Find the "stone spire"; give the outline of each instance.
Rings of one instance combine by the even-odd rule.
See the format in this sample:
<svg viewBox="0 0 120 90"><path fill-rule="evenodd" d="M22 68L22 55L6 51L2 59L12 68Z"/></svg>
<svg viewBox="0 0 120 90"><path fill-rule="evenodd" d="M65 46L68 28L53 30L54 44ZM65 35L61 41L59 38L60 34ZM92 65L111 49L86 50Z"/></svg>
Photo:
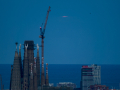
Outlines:
<svg viewBox="0 0 120 90"><path fill-rule="evenodd" d="M49 86L49 82L48 75L48 63L46 63L46 86Z"/></svg>
<svg viewBox="0 0 120 90"><path fill-rule="evenodd" d="M22 68L21 55L21 43L19 46L19 59L20 67L21 79L22 77Z"/></svg>
<svg viewBox="0 0 120 90"><path fill-rule="evenodd" d="M37 78L36 65L36 58L34 58L34 90L37 90L38 85L37 84Z"/></svg>
<svg viewBox="0 0 120 90"><path fill-rule="evenodd" d="M30 77L30 81L29 90L35 90L33 86L33 70L32 72L33 68L32 70L33 64L34 63L29 64L31 65L31 70Z"/></svg>
<svg viewBox="0 0 120 90"><path fill-rule="evenodd" d="M17 44L19 43L15 43L16 45L16 49L15 54L13 67L12 72L11 76L12 74L11 79L11 88L9 89L14 90L21 90L21 77L20 68L20 64L17 50Z"/></svg>
<svg viewBox="0 0 120 90"><path fill-rule="evenodd" d="M24 68L23 73L23 90L28 90L28 83L29 85L28 80L29 72L28 74L29 68L28 70L29 65L28 67L29 63L28 65L29 62L28 61L27 52L28 44L26 45L25 43L24 50L25 48L24 54L23 67Z"/></svg>
<svg viewBox="0 0 120 90"><path fill-rule="evenodd" d="M17 50L17 43L18 45L17 41L15 44L16 44L16 52Z"/></svg>
<svg viewBox="0 0 120 90"><path fill-rule="evenodd" d="M37 57L36 62L37 74L37 86L40 86L40 63L39 50L39 45L37 43Z"/></svg>
<svg viewBox="0 0 120 90"><path fill-rule="evenodd" d="M33 83L32 81L35 79L33 77L33 80L32 80L30 76L31 74L31 68L30 64L33 63L34 63L34 41L28 41L30 40L24 42L24 53L25 51L24 55L23 66L23 90L30 90L30 87L32 88L33 87L32 82ZM30 86L30 85L30 81L31 83L32 86ZM33 70L33 65L32 67L32 72ZM33 76L34 76L34 75L33 74Z"/></svg>

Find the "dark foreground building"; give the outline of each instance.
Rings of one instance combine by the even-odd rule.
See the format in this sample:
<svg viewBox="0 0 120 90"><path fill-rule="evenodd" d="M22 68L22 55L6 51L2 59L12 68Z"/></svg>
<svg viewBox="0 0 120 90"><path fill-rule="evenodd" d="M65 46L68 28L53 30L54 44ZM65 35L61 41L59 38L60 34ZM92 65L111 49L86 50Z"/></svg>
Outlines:
<svg viewBox="0 0 120 90"><path fill-rule="evenodd" d="M12 67L11 65L11 80L10 78L11 82L10 80L10 86L11 90L21 90L21 79L22 81L21 76L21 62L19 58L19 56L21 52L20 52L18 56L17 48L15 52L14 63Z"/></svg>
<svg viewBox="0 0 120 90"><path fill-rule="evenodd" d="M18 54L17 47L17 42L16 45L16 49L14 58L14 62L12 66L11 64L11 71L10 86L10 90L73 90L73 88L71 87L51 87L49 86L48 69L48 64L46 64L46 73L45 84L43 85L41 85L40 80L40 62L39 51L39 47L37 43L37 55L35 59L34 54L34 48L35 50L34 45L35 47L34 42L35 41L25 41L24 44L24 56L22 61L21 58L21 43L19 47L19 52Z"/></svg>
<svg viewBox="0 0 120 90"><path fill-rule="evenodd" d="M11 67L11 73L10 86L10 90L37 90L38 86L40 86L40 66L39 51L39 47L37 50L37 58L34 58L34 41L25 41L24 44L24 57L23 62L23 66L22 68L21 57L21 44L19 47L19 53L18 55L17 46L16 48L14 60L14 64Z"/></svg>

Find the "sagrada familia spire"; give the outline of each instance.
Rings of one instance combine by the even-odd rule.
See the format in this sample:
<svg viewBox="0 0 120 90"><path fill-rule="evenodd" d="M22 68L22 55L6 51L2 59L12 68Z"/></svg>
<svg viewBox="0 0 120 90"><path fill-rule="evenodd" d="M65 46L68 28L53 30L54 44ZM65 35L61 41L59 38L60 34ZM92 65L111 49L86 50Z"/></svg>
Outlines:
<svg viewBox="0 0 120 90"><path fill-rule="evenodd" d="M40 86L40 64L39 51L39 45L37 43L37 53L36 62L37 74L37 85Z"/></svg>
<svg viewBox="0 0 120 90"><path fill-rule="evenodd" d="M10 86L11 90L21 90L21 63L19 62L21 62L18 55L17 46L18 43L16 43L16 49L14 59L14 63L12 68L11 69L12 74L11 75L11 79Z"/></svg>
<svg viewBox="0 0 120 90"><path fill-rule="evenodd" d="M15 53L14 62L12 66L11 64L11 71L10 86L10 90L38 90L38 86L39 87L41 86L40 79L40 63L39 50L39 46L37 43L37 55L38 56L34 57L34 51L35 47L34 49L35 46L34 41L25 41L24 44L24 54L23 61L22 63L21 54L21 43L19 46L19 55L17 49L17 44L19 43L16 43L16 49ZM48 86L48 83L47 84Z"/></svg>

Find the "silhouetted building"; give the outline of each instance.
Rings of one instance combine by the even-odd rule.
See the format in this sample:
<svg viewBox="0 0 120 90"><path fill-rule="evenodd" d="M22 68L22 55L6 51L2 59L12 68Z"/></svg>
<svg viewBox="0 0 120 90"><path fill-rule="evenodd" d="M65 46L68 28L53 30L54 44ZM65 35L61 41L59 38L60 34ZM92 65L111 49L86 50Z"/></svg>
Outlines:
<svg viewBox="0 0 120 90"><path fill-rule="evenodd" d="M29 63L28 54L29 56L28 52L27 47L28 49L28 43L26 44L25 42L24 47L24 54L23 67L23 83L22 87L23 85L22 90L29 90L30 80L29 75L30 77L29 70L29 64L32 64L30 63ZM30 70L31 70L31 69L30 68Z"/></svg>
<svg viewBox="0 0 120 90"><path fill-rule="evenodd" d="M11 67L11 73L12 71L11 75L10 88L12 90L21 90L21 63L19 62L21 62L19 58L17 48L17 43L16 45L16 49L15 54L13 67Z"/></svg>
<svg viewBox="0 0 120 90"><path fill-rule="evenodd" d="M34 60L34 41L25 41L24 44L24 56L23 63L23 67L22 69L21 54L21 44L19 47L19 56L17 50L17 46L16 44L16 48L14 60L14 64L12 65L11 66L11 71L10 86L10 90L34 90L32 89L37 90L38 86L40 86L40 63L39 59L40 61L39 56L39 49L37 46L37 59L35 58Z"/></svg>
<svg viewBox="0 0 120 90"><path fill-rule="evenodd" d="M19 55L17 49L17 45L16 43L16 48L14 60L14 64L12 65L11 66L11 71L10 86L10 90L73 90L75 88L77 89L75 84L70 82L59 83L57 87L53 87L52 83L51 85L49 84L48 71L48 65L46 62L46 78L45 85L40 84L40 66L39 51L39 47L37 43L37 58L34 57L34 42L32 41L25 41L24 44L24 53L23 64L22 66L21 57L21 45L20 43L19 50ZM41 67L43 65L42 63Z"/></svg>

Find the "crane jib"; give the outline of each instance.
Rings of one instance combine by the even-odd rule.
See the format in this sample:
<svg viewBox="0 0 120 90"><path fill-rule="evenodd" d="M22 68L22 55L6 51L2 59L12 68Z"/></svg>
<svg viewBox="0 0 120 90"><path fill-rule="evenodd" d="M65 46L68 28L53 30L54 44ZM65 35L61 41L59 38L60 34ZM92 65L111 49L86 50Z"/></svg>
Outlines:
<svg viewBox="0 0 120 90"><path fill-rule="evenodd" d="M40 31L41 35L44 35L47 23L49 12L50 10L51 12L50 7L51 9L50 5L47 12L47 14L44 26L43 31L41 27L40 26Z"/></svg>

